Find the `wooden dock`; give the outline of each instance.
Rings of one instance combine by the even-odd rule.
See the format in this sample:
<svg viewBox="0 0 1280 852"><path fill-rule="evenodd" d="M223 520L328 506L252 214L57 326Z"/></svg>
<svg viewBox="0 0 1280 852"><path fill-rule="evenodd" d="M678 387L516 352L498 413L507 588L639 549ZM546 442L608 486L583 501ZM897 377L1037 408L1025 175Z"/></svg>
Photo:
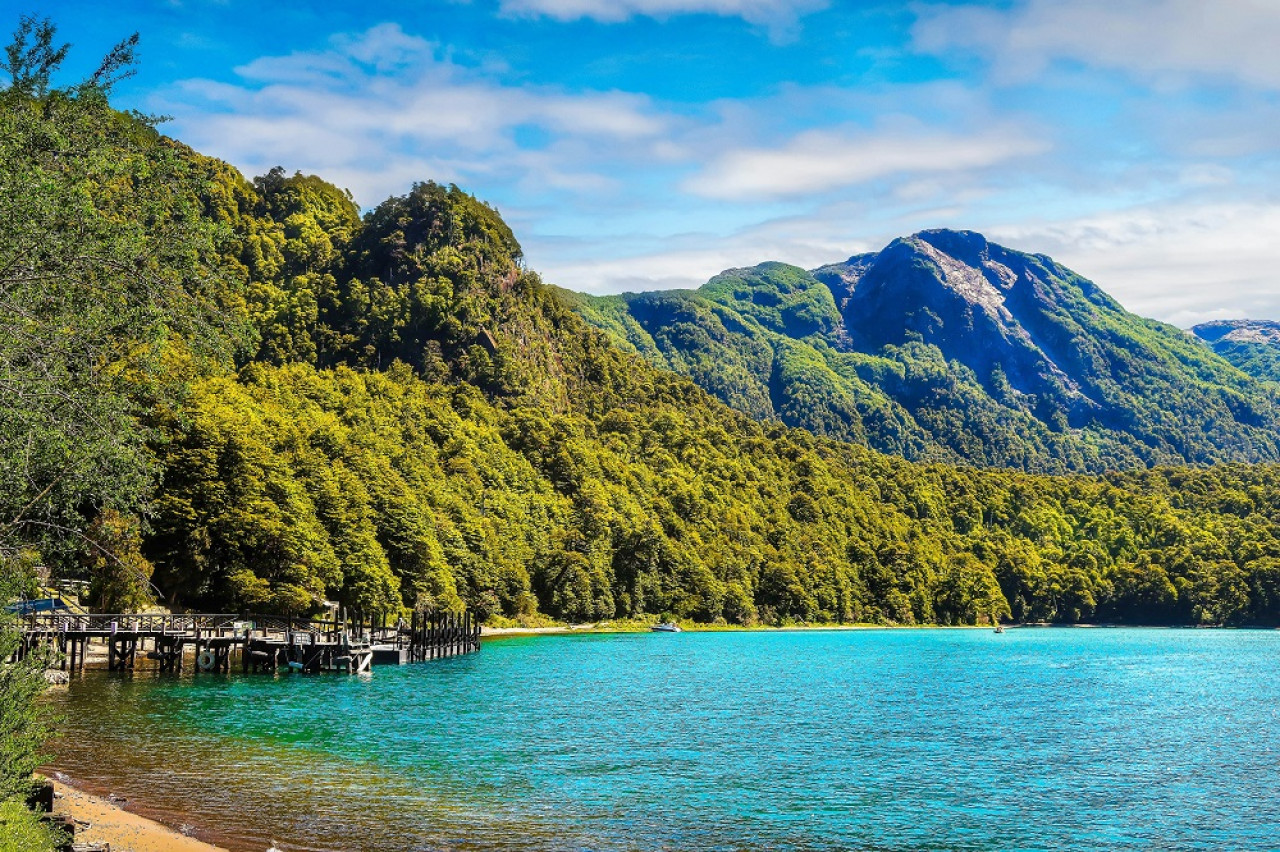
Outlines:
<svg viewBox="0 0 1280 852"><path fill-rule="evenodd" d="M366 672L375 664L400 664L430 660L480 651L480 626L469 613L415 613L407 624L403 619L388 627L385 616L321 621L275 616L226 614L109 614L39 613L20 617L22 640L15 657L22 658L40 646L56 647L63 671L83 672L91 646L105 646L109 671L131 671L137 669L139 658L153 661L158 672L181 672L189 660L196 672L229 673L237 657L240 670L245 673L289 670L311 673L325 671Z"/></svg>

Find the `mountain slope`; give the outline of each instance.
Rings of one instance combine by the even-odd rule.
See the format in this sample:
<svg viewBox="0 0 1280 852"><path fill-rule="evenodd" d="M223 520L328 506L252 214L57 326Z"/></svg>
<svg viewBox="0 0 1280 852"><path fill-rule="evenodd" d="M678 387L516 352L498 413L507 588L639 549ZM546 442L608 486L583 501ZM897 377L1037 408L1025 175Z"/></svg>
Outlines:
<svg viewBox="0 0 1280 852"><path fill-rule="evenodd" d="M35 535L22 539L23 558L67 576L111 584L127 566L140 596L148 575L173 607L309 613L327 599L368 613L469 608L485 618L591 620L668 615L708 622L980 623L995 620L1280 623L1280 466L1161 469L1124 475L1052 477L908 461L740 414L678 374L656 368L588 325L521 263L518 242L494 210L456 188L421 183L361 218L341 191L316 178L272 172L250 183L227 166L174 145L187 189L148 185L157 215L142 220L100 217L107 238L169 221L184 208L218 226L207 262L224 274L172 279L253 328L233 360L168 323L142 327L156 360L141 370L123 362L118 377L161 475L126 503L112 491L79 503L66 520L83 555L49 553ZM824 409L875 435L928 443L969 420L927 419L928 396L915 414L893 395L903 388L952 400L965 391L980 412L982 385L922 338L866 354L851 349L850 302L799 269L769 266L730 274L676 304L689 318L678 332L704 348L681 350L623 301L604 320L653 354L711 351L740 358L739 393L788 416ZM9 201L39 192L13 157L0 163ZM1001 453L1043 451L1006 428ZM155 273L177 273L184 258L157 252ZM115 264L97 264L94 282L122 274ZM61 216L31 224L57 234ZM31 244L0 239L0 251ZM87 292L69 280L68 297ZM674 309L656 299L655 315Z"/></svg>
<svg viewBox="0 0 1280 852"><path fill-rule="evenodd" d="M1260 320L1222 320L1201 324L1192 328L1192 332L1211 346L1215 352L1241 370L1256 378L1280 383L1280 322Z"/></svg>
<svg viewBox="0 0 1280 852"><path fill-rule="evenodd" d="M781 263L726 271L695 291L574 298L575 308L590 322L659 365L682 372L739 410L915 459L941 460L1051 472L1133 468L1164 463L1271 460L1280 457L1276 391L1248 377L1180 330L1130 314L1092 283L1046 257L1008 250L974 233L939 230L896 240L885 249L807 272Z"/></svg>
<svg viewBox="0 0 1280 852"><path fill-rule="evenodd" d="M259 326L259 344L236 371L200 371L174 349L174 373L189 375L189 392L178 408L158 407L153 416L164 475L145 545L158 584L176 603L304 611L321 597L364 610L470 607L484 617L589 620L667 614L709 622L867 621L893 623L975 623L995 619L1271 623L1279 620L1280 489L1273 468L1120 478L1055 478L919 464L751 419L715 400L692 382L614 346L520 263L519 245L495 211L455 188L422 183L353 223L336 191L314 178L270 176L249 184L223 168L211 168L210 217L236 224L230 259L244 271L225 299L239 298ZM921 341L898 348L920 354L906 363L844 350L847 324L831 291L801 270L771 266L716 279L675 332L740 358L739 393L759 404L806 410L837 381L851 389L844 403L865 427L923 445L929 435L879 388L890 380L955 389L946 364ZM653 356L663 347L629 308L610 319ZM780 364L762 391L754 375L767 360ZM652 300L655 316L667 311L665 294ZM765 349L747 333L771 336Z"/></svg>

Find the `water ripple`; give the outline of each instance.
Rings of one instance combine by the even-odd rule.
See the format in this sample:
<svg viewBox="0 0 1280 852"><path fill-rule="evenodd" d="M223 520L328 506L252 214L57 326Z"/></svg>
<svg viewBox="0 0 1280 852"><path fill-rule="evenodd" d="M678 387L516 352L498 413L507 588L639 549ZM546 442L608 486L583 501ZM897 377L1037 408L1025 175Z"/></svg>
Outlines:
<svg viewBox="0 0 1280 852"><path fill-rule="evenodd" d="M151 812L237 850L262 850L270 839L290 850L734 850L1208 849L1272 847L1280 835L1279 781L1280 635L1272 631L1029 630L989 631L883 631L526 637L488 641L482 654L395 669L380 667L372 677L168 677L91 674L52 698L69 716L56 767L93 786L144 801Z"/></svg>

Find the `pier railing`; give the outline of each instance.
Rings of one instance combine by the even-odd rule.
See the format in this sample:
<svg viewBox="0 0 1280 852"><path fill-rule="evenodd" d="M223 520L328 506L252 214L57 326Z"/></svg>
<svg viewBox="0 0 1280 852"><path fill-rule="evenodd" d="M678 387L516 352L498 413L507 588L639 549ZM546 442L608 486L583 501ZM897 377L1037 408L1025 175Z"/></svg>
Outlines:
<svg viewBox="0 0 1280 852"><path fill-rule="evenodd" d="M156 660L161 671L182 671L184 655L194 651L200 671L230 671L232 650L239 652L244 670L275 670L278 665L297 662L288 656L302 648L325 649L318 665L345 661L348 670L364 669L371 662L416 662L479 651L481 627L471 613L413 613L410 620L400 619L389 625L385 616L317 620L275 615L215 613L56 613L31 613L18 618L23 638L15 656L20 658L41 645L53 645L61 654L63 669L83 670L90 647L106 645L110 670L133 669L137 655Z"/></svg>
<svg viewBox="0 0 1280 852"><path fill-rule="evenodd" d="M229 633L235 630L240 617L234 614L207 614L65 613L38 613L21 617L21 625L24 632L82 633L108 635L114 632L126 632L151 634L210 633Z"/></svg>

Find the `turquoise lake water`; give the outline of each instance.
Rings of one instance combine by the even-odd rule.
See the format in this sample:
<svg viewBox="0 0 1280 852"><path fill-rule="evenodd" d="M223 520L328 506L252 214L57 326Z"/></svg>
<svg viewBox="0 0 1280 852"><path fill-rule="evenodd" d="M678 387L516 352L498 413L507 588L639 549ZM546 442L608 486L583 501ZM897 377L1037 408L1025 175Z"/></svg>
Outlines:
<svg viewBox="0 0 1280 852"><path fill-rule="evenodd" d="M53 696L67 716L55 766L97 790L145 803L141 809L236 850L264 850L272 839L285 850L755 850L1280 849L1280 631L1013 629L1000 636L983 629L537 636L486 641L480 654L397 668L380 667L370 676L126 676L91 673Z"/></svg>

